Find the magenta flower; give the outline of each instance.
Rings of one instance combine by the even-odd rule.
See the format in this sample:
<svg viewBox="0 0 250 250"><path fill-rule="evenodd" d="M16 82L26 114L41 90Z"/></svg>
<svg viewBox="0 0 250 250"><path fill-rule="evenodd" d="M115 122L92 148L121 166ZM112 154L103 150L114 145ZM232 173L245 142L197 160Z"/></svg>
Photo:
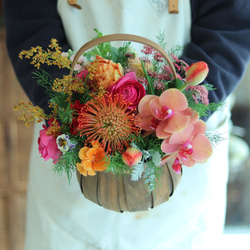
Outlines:
<svg viewBox="0 0 250 250"><path fill-rule="evenodd" d="M119 78L119 80L114 84L110 86L109 85L108 91L113 94L118 94L122 95L124 99L128 101L130 104L127 109L136 109L141 99L145 96L146 92L145 89L142 84L141 84L136 80L136 76L135 72L130 72L125 75Z"/></svg>
<svg viewBox="0 0 250 250"><path fill-rule="evenodd" d="M48 129L44 124L43 127L45 129L40 130L40 135L38 139L38 148L42 158L46 161L49 159L53 159L53 163L56 164L61 155L61 153L57 146L56 137L55 137L51 135L47 135L47 131ZM50 126L50 123L49 124Z"/></svg>

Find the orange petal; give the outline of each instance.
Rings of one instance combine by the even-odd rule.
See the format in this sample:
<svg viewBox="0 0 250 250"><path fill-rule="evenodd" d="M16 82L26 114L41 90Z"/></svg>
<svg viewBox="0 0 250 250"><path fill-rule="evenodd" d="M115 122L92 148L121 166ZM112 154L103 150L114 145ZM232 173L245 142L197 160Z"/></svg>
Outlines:
<svg viewBox="0 0 250 250"><path fill-rule="evenodd" d="M192 131L193 133L194 127L192 125L188 125L187 127L179 132L173 133L169 139L170 143L173 144L182 144L188 141L191 137Z"/></svg>
<svg viewBox="0 0 250 250"><path fill-rule="evenodd" d="M203 134L198 134L194 139L192 143L193 150L192 157L195 161L204 161L208 159L212 154L213 150L210 140Z"/></svg>
<svg viewBox="0 0 250 250"><path fill-rule="evenodd" d="M150 101L156 98L160 98L158 96L152 95L145 95L141 100L139 103L138 108L139 114L143 117L152 116L152 113L150 107Z"/></svg>
<svg viewBox="0 0 250 250"><path fill-rule="evenodd" d="M152 123L151 119L152 121L153 116L143 117L142 117L139 115L141 114L137 115L135 121L137 126L144 130L148 131L152 131L151 125Z"/></svg>
<svg viewBox="0 0 250 250"><path fill-rule="evenodd" d="M178 132L182 130L188 126L190 120L190 116L188 116L180 114L177 113L167 120L168 121L164 129L165 132L169 133L173 133Z"/></svg>
<svg viewBox="0 0 250 250"><path fill-rule="evenodd" d="M168 133L164 131L164 129L166 126L168 122L167 120L163 120L165 121L161 121L157 127L156 130L156 136L161 139L165 139L170 136L171 136L171 133Z"/></svg>
<svg viewBox="0 0 250 250"><path fill-rule="evenodd" d="M87 158L87 153L89 149L88 147L84 147L80 149L78 155L79 153L79 157L81 160L85 160L83 159Z"/></svg>
<svg viewBox="0 0 250 250"><path fill-rule="evenodd" d="M170 144L169 142L169 138L168 138L164 140L163 141L161 145L161 150L165 153L167 154L171 154L178 151L182 145L180 144Z"/></svg>
<svg viewBox="0 0 250 250"><path fill-rule="evenodd" d="M192 135L194 136L200 134L205 134L206 130L207 130L207 126L205 122L201 120L199 120L194 123L193 124L194 127Z"/></svg>
<svg viewBox="0 0 250 250"><path fill-rule="evenodd" d="M80 163L76 163L77 171L78 169L79 173L85 176L87 176L87 172L84 168L84 166Z"/></svg>
<svg viewBox="0 0 250 250"><path fill-rule="evenodd" d="M197 162L193 159L192 159L191 155L187 155L187 159L185 159L181 158L181 163L187 167L191 167L195 165L196 163Z"/></svg>
<svg viewBox="0 0 250 250"><path fill-rule="evenodd" d="M160 95L159 99L161 106L165 106L173 110L180 111L185 109L188 107L188 103L186 97L180 90L172 88L167 90L166 90Z"/></svg>
<svg viewBox="0 0 250 250"><path fill-rule="evenodd" d="M180 112L185 115L189 115L190 117L190 123L193 123L197 121L199 117L199 115L196 111L189 107L188 106L185 110L181 111Z"/></svg>

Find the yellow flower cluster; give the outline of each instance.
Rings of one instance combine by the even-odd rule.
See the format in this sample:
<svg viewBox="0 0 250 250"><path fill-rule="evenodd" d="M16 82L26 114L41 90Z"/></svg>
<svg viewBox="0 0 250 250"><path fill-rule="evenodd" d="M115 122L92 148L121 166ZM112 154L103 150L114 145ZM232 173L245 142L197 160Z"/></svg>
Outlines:
<svg viewBox="0 0 250 250"><path fill-rule="evenodd" d="M14 108L13 110L16 111L23 110L22 114L18 117L18 120L21 120L25 122L25 126L28 127L29 127L34 120L36 120L38 124L39 123L46 119L48 119L47 118L42 108L41 108L37 106L32 106L34 105L30 102L28 102L20 101Z"/></svg>
<svg viewBox="0 0 250 250"><path fill-rule="evenodd" d="M61 134L61 128L57 120L55 118L51 123L46 132L47 135L51 135L56 138L58 136Z"/></svg>
<svg viewBox="0 0 250 250"><path fill-rule="evenodd" d="M19 53L19 58L21 59L25 58L30 59L32 59L31 64L32 64L38 69L40 68L41 64L54 65L58 66L60 68L68 68L70 69L71 62L67 57L63 56L62 57L61 46L60 48L56 39L51 39L51 43L48 48L47 51L43 50L41 46L33 47L32 48L28 50L24 50Z"/></svg>
<svg viewBox="0 0 250 250"><path fill-rule="evenodd" d="M73 79L71 75L64 75L62 79L60 78L56 78L53 83L52 91L56 92L60 93L59 92L67 94L70 96L74 93L72 92L84 93L85 88L82 80L75 78Z"/></svg>

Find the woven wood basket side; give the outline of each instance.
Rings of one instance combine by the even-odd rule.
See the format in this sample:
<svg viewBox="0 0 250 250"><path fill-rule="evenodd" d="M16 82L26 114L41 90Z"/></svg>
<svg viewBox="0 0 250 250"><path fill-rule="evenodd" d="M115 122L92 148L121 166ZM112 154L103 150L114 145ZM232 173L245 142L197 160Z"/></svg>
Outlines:
<svg viewBox="0 0 250 250"><path fill-rule="evenodd" d="M94 176L83 176L77 170L77 178L82 192L85 197L91 201L107 209L119 212L129 211L130 212L145 211L158 206L167 201L174 192L180 181L181 175L174 172L170 164L164 164L162 167L162 172L159 184L154 192L149 193L147 188L144 183L144 178L136 182L131 180L130 175L122 176L119 178L110 172L99 172Z"/></svg>
<svg viewBox="0 0 250 250"><path fill-rule="evenodd" d="M167 201L174 192L181 178L181 174L176 174L172 168L172 161L167 164L161 165L162 171L161 177L158 181L159 185L154 192L149 193L143 178L138 181L132 181L130 175L122 176L119 178L112 173L99 172L94 176L88 176L86 177L82 175L77 171L77 178L83 194L89 200L107 209L119 212L130 211L128 212L146 211L151 208L153 208ZM175 69L171 60L165 50L155 43L154 42L143 37L127 34L114 34L112 35L103 36L90 41L83 45L78 51L75 56L71 67L73 69L79 57L88 50L99 44L114 41L130 41L139 43L150 46L160 52L167 62L172 71L174 79L177 78ZM70 75L74 75L72 70Z"/></svg>

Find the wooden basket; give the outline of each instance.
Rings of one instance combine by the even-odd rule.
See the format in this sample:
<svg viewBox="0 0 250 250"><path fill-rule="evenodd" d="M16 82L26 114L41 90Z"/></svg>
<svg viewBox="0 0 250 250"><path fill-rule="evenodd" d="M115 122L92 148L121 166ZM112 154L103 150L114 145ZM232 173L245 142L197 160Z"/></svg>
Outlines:
<svg viewBox="0 0 250 250"><path fill-rule="evenodd" d="M131 212L146 211L151 208L153 208L167 201L173 194L180 181L181 175L174 172L172 165L173 161L172 161L162 166L162 172L161 177L158 181L160 184L153 192L149 193L147 187L145 186L143 178L138 181L132 181L130 174L119 177L110 172L99 172L94 176L83 176L77 170L77 178L82 192L85 197L91 201L107 209L119 212L127 211ZM72 64L73 69L78 59L83 53L97 45L107 42L116 41L131 41L147 45L155 49L163 55L170 67L173 73L174 78L177 79L175 69L171 60L163 48L152 41L142 37L128 34L114 34L97 38L88 42L81 47L76 54ZM74 74L72 70L70 74Z"/></svg>

